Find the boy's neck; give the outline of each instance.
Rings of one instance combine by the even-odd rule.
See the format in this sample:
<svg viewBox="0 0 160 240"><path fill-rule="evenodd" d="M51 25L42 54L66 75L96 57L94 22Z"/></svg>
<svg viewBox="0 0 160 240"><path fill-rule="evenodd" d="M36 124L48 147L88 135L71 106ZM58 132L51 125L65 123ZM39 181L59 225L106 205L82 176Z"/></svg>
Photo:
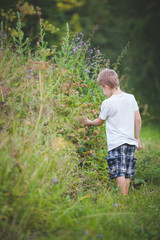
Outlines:
<svg viewBox="0 0 160 240"><path fill-rule="evenodd" d="M116 90L115 88L111 90L111 96L114 95L119 95L123 93L123 91L120 91L122 90L118 87Z"/></svg>

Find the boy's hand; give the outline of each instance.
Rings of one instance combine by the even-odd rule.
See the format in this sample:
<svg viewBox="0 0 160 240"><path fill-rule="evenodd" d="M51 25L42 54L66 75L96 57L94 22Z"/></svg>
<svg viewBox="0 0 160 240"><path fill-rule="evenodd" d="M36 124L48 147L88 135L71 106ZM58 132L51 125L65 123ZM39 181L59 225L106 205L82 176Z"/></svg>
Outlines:
<svg viewBox="0 0 160 240"><path fill-rule="evenodd" d="M142 147L139 137L138 139L136 139L138 143L138 150L139 152L142 148Z"/></svg>
<svg viewBox="0 0 160 240"><path fill-rule="evenodd" d="M90 121L87 117L84 121L84 126L89 126L91 122L91 119Z"/></svg>

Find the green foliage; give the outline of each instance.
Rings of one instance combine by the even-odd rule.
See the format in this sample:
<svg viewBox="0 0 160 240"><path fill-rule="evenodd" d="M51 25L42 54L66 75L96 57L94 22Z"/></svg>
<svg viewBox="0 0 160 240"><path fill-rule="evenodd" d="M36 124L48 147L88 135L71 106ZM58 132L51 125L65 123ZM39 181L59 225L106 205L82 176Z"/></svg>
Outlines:
<svg viewBox="0 0 160 240"><path fill-rule="evenodd" d="M129 46L129 42L128 42L123 50L120 55L120 57L119 55L115 64L113 64L113 68L117 73L118 68L121 64L125 54L126 54L127 51Z"/></svg>
<svg viewBox="0 0 160 240"><path fill-rule="evenodd" d="M30 35L37 42L40 20L43 16L43 26L46 32L48 44L51 47L56 45L60 49L61 41L65 34L66 22L68 22L70 26L70 30L71 36L77 32L83 32L88 37L92 36L91 43L93 48L95 46L99 46L101 50L111 62L111 66L112 66L119 71L119 75L125 75L128 79L129 89L135 89L135 95L143 104L147 104L149 106L148 111L154 115L155 120L159 121L159 116L158 116L160 100L160 86L159 77L160 73L159 68L159 52L156 50L159 49L160 35L158 35L160 10L158 0L153 0L151 4L149 0L141 1L141 3L137 0L106 1L88 0L79 1L75 0L69 1L64 1L38 0L38 7L36 0L21 1L9 0L2 3L0 20L7 24L7 34L12 34L12 29L15 24L16 18L16 11L20 12L23 30L27 36ZM130 42L130 46L124 59L120 51L125 48L127 42ZM115 66L116 58L118 61ZM118 64L120 59L121 65ZM92 35L92 32L97 33Z"/></svg>
<svg viewBox="0 0 160 240"><path fill-rule="evenodd" d="M13 29L12 33L13 41L16 47L17 51L18 54L21 55L24 53L25 55L26 51L27 51L31 50L29 48L30 41L29 38L26 38L24 41L24 32L22 30L20 15L17 11L18 22L17 20L17 25L16 29Z"/></svg>
<svg viewBox="0 0 160 240"><path fill-rule="evenodd" d="M44 38L45 34L41 25L40 35L41 42L36 52L31 52L28 56L22 33L19 39L20 43L17 47L14 42L8 43L0 50L0 140L0 239L95 239L99 238L122 239L158 239L159 231L159 135L154 136L150 140L151 132L147 135L142 136L144 151L136 153L137 161L137 171L132 183L129 196L122 197L112 181L108 179L106 157L107 152L105 131L104 126L84 128L83 124L85 116L92 118L98 117L101 103L104 97L96 81L99 70L109 65L109 60L105 60L99 49L92 49L89 42L85 40L82 33L75 35L71 41L68 24L66 36L61 45L61 49L56 52L48 48ZM20 22L17 30L21 33ZM20 53L18 50L20 45Z"/></svg>
<svg viewBox="0 0 160 240"><path fill-rule="evenodd" d="M44 28L42 23L42 19L40 22L40 42L38 44L38 49L41 50L43 49L44 51L47 47L48 43L44 40L45 34Z"/></svg>

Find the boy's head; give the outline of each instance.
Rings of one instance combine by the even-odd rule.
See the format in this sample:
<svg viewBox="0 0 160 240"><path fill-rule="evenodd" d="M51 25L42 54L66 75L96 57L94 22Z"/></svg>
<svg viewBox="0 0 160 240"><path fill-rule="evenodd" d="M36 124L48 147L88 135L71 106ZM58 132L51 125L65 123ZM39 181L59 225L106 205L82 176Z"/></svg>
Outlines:
<svg viewBox="0 0 160 240"><path fill-rule="evenodd" d="M119 86L119 81L117 73L114 70L110 69L107 68L103 70L99 73L98 78L97 80L99 85L102 87L104 87L106 85L112 89L117 89Z"/></svg>

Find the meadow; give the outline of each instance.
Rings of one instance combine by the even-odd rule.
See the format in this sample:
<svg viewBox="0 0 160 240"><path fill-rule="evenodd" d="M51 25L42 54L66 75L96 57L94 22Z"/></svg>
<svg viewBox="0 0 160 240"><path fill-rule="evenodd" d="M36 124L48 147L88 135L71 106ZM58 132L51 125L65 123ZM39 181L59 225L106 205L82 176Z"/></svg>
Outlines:
<svg viewBox="0 0 160 240"><path fill-rule="evenodd" d="M145 114L145 106L140 106L143 121L145 118L141 134L142 150L135 153L137 159L136 168L136 173L132 180L129 195L125 196L120 195L113 180L109 180L106 160L107 154L107 147L105 131L105 126L84 128L83 123L85 116L93 119L99 115L101 103L105 98L96 81L98 72L105 67L111 67L117 70L126 49L123 50L116 63L112 65L103 55L98 48L91 48L90 39L86 40L82 33L76 33L71 40L68 24L66 28L66 35L59 50L55 46L48 48L42 23L40 27L39 40L34 51L29 38L24 37L19 18L11 41L7 36L1 23L0 60L0 140L0 239L7 240L18 240L55 239L59 240L86 239L123 239L139 239L158 240L160 236L159 226L160 216L159 186L160 182L160 144L159 127L148 123ZM123 91L129 91L124 75L120 80Z"/></svg>

